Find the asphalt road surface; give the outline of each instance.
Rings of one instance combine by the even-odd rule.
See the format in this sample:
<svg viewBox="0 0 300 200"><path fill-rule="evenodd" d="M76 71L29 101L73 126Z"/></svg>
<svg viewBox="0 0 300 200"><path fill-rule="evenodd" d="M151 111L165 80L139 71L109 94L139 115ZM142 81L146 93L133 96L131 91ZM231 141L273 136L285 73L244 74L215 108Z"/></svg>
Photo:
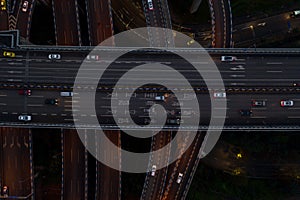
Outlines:
<svg viewBox="0 0 300 200"><path fill-rule="evenodd" d="M2 186L6 185L9 189L9 196L28 196L31 192L31 185L32 177L30 169L30 146L29 141L30 129L10 128L2 127L0 130L0 140L1 148L0 153L1 157L0 166L1 180Z"/></svg>
<svg viewBox="0 0 300 200"><path fill-rule="evenodd" d="M81 45L81 37L79 19L78 9L77 5L77 1L69 1L71 0L64 1L56 0L52 0L52 8L53 6L55 33L56 41L57 45L72 45L77 46Z"/></svg>
<svg viewBox="0 0 300 200"><path fill-rule="evenodd" d="M64 149L63 153L64 159L64 166L63 172L64 172L63 195L63 199L70 200L76 200L76 199L80 200L85 198L86 193L85 186L86 188L85 179L85 150L83 145L77 134L76 130L64 130Z"/></svg>
<svg viewBox="0 0 300 200"><path fill-rule="evenodd" d="M111 5L110 6L110 1L106 0L107 1L99 1L95 0L89 1L86 0L87 7L87 11L89 27L89 33L91 41L90 40L91 45L96 46L113 35L113 30L112 17L110 13Z"/></svg>

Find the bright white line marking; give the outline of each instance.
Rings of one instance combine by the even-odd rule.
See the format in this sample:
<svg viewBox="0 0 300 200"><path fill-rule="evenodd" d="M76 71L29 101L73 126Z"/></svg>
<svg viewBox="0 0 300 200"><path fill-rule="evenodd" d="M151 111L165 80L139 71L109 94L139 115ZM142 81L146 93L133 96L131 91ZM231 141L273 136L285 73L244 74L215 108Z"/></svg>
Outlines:
<svg viewBox="0 0 300 200"><path fill-rule="evenodd" d="M282 73L284 71L266 71L269 73Z"/></svg>
<svg viewBox="0 0 300 200"><path fill-rule="evenodd" d="M267 62L268 65L273 65L271 64L276 65L282 65L284 63L280 62Z"/></svg>
<svg viewBox="0 0 300 200"><path fill-rule="evenodd" d="M6 97L8 95L4 94L1 94L0 97Z"/></svg>

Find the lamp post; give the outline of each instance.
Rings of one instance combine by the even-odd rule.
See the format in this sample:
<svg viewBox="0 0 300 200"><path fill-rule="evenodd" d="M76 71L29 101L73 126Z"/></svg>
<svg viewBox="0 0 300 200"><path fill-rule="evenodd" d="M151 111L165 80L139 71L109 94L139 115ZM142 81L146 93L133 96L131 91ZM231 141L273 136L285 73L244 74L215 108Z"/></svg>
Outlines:
<svg viewBox="0 0 300 200"><path fill-rule="evenodd" d="M252 31L253 38L255 51L256 51L256 36L255 32L254 27L255 26L251 25L249 27Z"/></svg>

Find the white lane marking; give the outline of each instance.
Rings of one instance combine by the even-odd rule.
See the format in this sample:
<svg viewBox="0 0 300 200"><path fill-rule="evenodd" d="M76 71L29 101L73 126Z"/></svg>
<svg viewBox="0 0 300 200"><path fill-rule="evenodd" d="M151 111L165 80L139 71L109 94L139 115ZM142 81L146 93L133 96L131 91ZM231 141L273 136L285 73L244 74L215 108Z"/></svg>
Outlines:
<svg viewBox="0 0 300 200"><path fill-rule="evenodd" d="M282 73L284 71L266 71L269 73Z"/></svg>
<svg viewBox="0 0 300 200"><path fill-rule="evenodd" d="M2 114L8 114L8 112L2 112Z"/></svg>
<svg viewBox="0 0 300 200"><path fill-rule="evenodd" d="M6 97L8 95L4 94L0 94L0 97Z"/></svg>
<svg viewBox="0 0 300 200"><path fill-rule="evenodd" d="M246 76L242 74L240 75L232 74L234 75L230 75L230 77L234 77L235 78L240 77L244 77Z"/></svg>
<svg viewBox="0 0 300 200"><path fill-rule="evenodd" d="M27 97L34 98L44 98L44 96L38 95L32 95Z"/></svg>
<svg viewBox="0 0 300 200"><path fill-rule="evenodd" d="M19 113L16 112L11 113L15 115Z"/></svg>
<svg viewBox="0 0 300 200"><path fill-rule="evenodd" d="M61 114L61 116L67 116L67 114Z"/></svg>
<svg viewBox="0 0 300 200"><path fill-rule="evenodd" d="M282 65L284 63L280 62L267 62L268 65Z"/></svg>
<svg viewBox="0 0 300 200"><path fill-rule="evenodd" d="M32 113L32 115L38 115L38 113Z"/></svg>
<svg viewBox="0 0 300 200"><path fill-rule="evenodd" d="M0 106L4 106L8 104L5 103L0 103Z"/></svg>
<svg viewBox="0 0 300 200"><path fill-rule="evenodd" d="M34 107L40 107L44 105L42 104L27 104L27 106Z"/></svg>
<svg viewBox="0 0 300 200"><path fill-rule="evenodd" d="M300 116L288 116L288 118L296 118L296 119L300 118Z"/></svg>
<svg viewBox="0 0 300 200"><path fill-rule="evenodd" d="M300 110L300 108L298 107L294 107L296 108L288 108L288 110Z"/></svg>
<svg viewBox="0 0 300 200"><path fill-rule="evenodd" d="M268 118L265 116L253 116L255 117L250 117L253 118Z"/></svg>
<svg viewBox="0 0 300 200"><path fill-rule="evenodd" d="M51 116L57 116L57 114L56 113L52 113Z"/></svg>
<svg viewBox="0 0 300 200"><path fill-rule="evenodd" d="M47 114L45 113L40 114L43 116L47 116Z"/></svg>

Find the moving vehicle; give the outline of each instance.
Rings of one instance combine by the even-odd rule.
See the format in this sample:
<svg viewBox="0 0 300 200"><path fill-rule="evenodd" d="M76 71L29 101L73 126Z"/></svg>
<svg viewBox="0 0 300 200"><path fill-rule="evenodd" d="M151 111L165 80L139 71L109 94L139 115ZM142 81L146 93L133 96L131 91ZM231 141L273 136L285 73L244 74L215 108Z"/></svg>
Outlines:
<svg viewBox="0 0 300 200"><path fill-rule="evenodd" d="M7 57L11 57L11 58L15 57L15 53L14 52L4 51L3 54L3 56Z"/></svg>
<svg viewBox="0 0 300 200"><path fill-rule="evenodd" d="M64 92L60 92L60 96L65 97L72 97L73 96L73 92L66 91Z"/></svg>
<svg viewBox="0 0 300 200"><path fill-rule="evenodd" d="M29 115L19 115L18 118L20 121L26 121L24 122L28 121L31 121L31 116Z"/></svg>
<svg viewBox="0 0 300 200"><path fill-rule="evenodd" d="M48 57L50 60L57 60L61 59L61 55L59 54L49 54Z"/></svg>
<svg viewBox="0 0 300 200"><path fill-rule="evenodd" d="M22 10L23 12L27 12L29 3L27 2L29 1L24 1L22 5Z"/></svg>
<svg viewBox="0 0 300 200"><path fill-rule="evenodd" d="M264 100L252 100L252 106L257 107L262 107L266 106L266 101Z"/></svg>
<svg viewBox="0 0 300 200"><path fill-rule="evenodd" d="M221 61L224 62L229 62L237 60L237 57L233 56L221 56Z"/></svg>
<svg viewBox="0 0 300 200"><path fill-rule="evenodd" d="M295 103L291 100L281 100L280 103L281 107L292 107L294 104Z"/></svg>
<svg viewBox="0 0 300 200"><path fill-rule="evenodd" d="M6 9L6 0L0 0L0 9L1 11L5 11Z"/></svg>
<svg viewBox="0 0 300 200"><path fill-rule="evenodd" d="M226 98L226 93L224 92L214 92L214 94L213 94L215 98Z"/></svg>
<svg viewBox="0 0 300 200"><path fill-rule="evenodd" d="M157 168L156 165L153 165L151 171L151 176L155 176L156 168Z"/></svg>
<svg viewBox="0 0 300 200"><path fill-rule="evenodd" d="M45 104L54 105L58 105L58 99L46 99L45 102Z"/></svg>
<svg viewBox="0 0 300 200"><path fill-rule="evenodd" d="M297 10L293 11L290 15L290 17L294 18L300 16L300 10Z"/></svg>
<svg viewBox="0 0 300 200"><path fill-rule="evenodd" d="M95 61L99 60L99 56L97 55L87 55L86 59L87 57L87 60L97 60Z"/></svg>
<svg viewBox="0 0 300 200"><path fill-rule="evenodd" d="M152 0L148 0L148 4L149 10L154 10L153 4Z"/></svg>
<svg viewBox="0 0 300 200"><path fill-rule="evenodd" d="M258 23L257 26L260 27L258 26L264 27L266 24L266 22L261 22L263 23Z"/></svg>
<svg viewBox="0 0 300 200"><path fill-rule="evenodd" d="M30 96L31 94L31 90L29 89L21 89L18 91L19 95L21 95Z"/></svg>
<svg viewBox="0 0 300 200"><path fill-rule="evenodd" d="M166 100L165 99L165 97L163 96L157 96L156 95L155 100L162 101Z"/></svg>
<svg viewBox="0 0 300 200"><path fill-rule="evenodd" d="M248 109L241 109L240 112L241 116L251 116L252 114L252 110Z"/></svg>
<svg viewBox="0 0 300 200"><path fill-rule="evenodd" d="M180 172L176 181L178 184L181 183L183 176L182 172L181 174Z"/></svg>
<svg viewBox="0 0 300 200"><path fill-rule="evenodd" d="M172 124L179 125L181 121L180 119L167 119L166 122L166 124Z"/></svg>

